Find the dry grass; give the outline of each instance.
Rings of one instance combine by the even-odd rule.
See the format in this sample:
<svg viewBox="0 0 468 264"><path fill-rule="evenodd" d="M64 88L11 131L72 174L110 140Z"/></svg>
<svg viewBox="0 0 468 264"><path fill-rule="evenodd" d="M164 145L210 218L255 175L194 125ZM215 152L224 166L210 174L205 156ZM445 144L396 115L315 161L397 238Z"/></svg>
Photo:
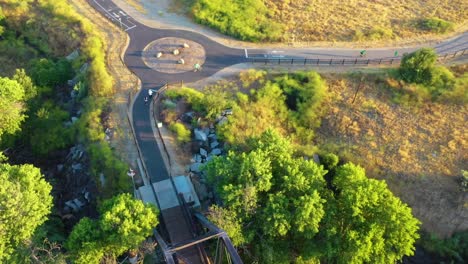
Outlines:
<svg viewBox="0 0 468 264"><path fill-rule="evenodd" d="M416 109L403 108L390 102L390 93L382 85L374 84L374 80L364 81L354 103L352 102L359 83L359 78L346 78L342 76L329 74L326 79L330 85L330 90L335 100L328 106L330 110L317 133L317 140L322 149L334 151L347 159L363 165L367 170L369 176L386 180L392 191L411 206L416 217L422 220L424 229L446 236L456 231L468 228L468 210L465 206L468 198L468 194L461 191L456 179L466 167L468 159L468 135L466 124L468 113L468 106L448 105L429 103Z"/></svg>
<svg viewBox="0 0 468 264"><path fill-rule="evenodd" d="M418 19L436 17L461 25L468 19L468 1L464 0L351 0L344 1L340 0L268 0L264 2L275 12L273 18L285 25L289 38L298 41L344 41L353 39L355 31L359 30L365 33L374 28L389 29L393 32L394 38L411 38L417 35L428 34L417 29L414 22Z"/></svg>

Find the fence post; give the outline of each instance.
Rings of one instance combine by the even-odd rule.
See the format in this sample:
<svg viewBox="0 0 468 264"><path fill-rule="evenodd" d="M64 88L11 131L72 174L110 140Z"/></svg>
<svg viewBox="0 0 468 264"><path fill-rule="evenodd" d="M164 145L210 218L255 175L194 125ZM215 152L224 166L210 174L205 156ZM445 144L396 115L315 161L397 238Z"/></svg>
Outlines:
<svg viewBox="0 0 468 264"><path fill-rule="evenodd" d="M345 59L343 59L342 64L343 66L345 62Z"/></svg>
<svg viewBox="0 0 468 264"><path fill-rule="evenodd" d="M320 59L317 59L317 65L319 65L319 63Z"/></svg>
<svg viewBox="0 0 468 264"><path fill-rule="evenodd" d="M332 59L330 59L329 65L332 65Z"/></svg>
<svg viewBox="0 0 468 264"><path fill-rule="evenodd" d="M304 65L306 65L307 59L306 57L304 60Z"/></svg>
<svg viewBox="0 0 468 264"><path fill-rule="evenodd" d="M291 62L292 65L294 61L294 60L292 57Z"/></svg>
<svg viewBox="0 0 468 264"><path fill-rule="evenodd" d="M278 64L282 63L281 62L281 58L278 58Z"/></svg>
<svg viewBox="0 0 468 264"><path fill-rule="evenodd" d="M391 66L393 63L394 59L392 58L390 62Z"/></svg>
<svg viewBox="0 0 468 264"><path fill-rule="evenodd" d="M367 65L369 65L370 61L370 59L367 60Z"/></svg>
<svg viewBox="0 0 468 264"><path fill-rule="evenodd" d="M265 58L265 65L267 65L268 60L269 59Z"/></svg>
<svg viewBox="0 0 468 264"><path fill-rule="evenodd" d="M461 55L464 55L466 50L467 49L464 49Z"/></svg>
<svg viewBox="0 0 468 264"><path fill-rule="evenodd" d="M382 57L379 62L379 66L382 62Z"/></svg>
<svg viewBox="0 0 468 264"><path fill-rule="evenodd" d="M357 59L356 57L354 64L355 66L357 63Z"/></svg>
<svg viewBox="0 0 468 264"><path fill-rule="evenodd" d="M453 55L452 58L454 58L458 52L457 50Z"/></svg>

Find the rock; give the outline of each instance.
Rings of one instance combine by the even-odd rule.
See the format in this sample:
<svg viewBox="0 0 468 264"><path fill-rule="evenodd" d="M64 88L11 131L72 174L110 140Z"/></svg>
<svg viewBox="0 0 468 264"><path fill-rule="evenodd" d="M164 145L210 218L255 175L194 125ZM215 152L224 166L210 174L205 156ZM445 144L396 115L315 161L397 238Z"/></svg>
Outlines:
<svg viewBox="0 0 468 264"><path fill-rule="evenodd" d="M79 207L71 200L67 201L65 203L66 207L67 206L73 210L75 212L77 212L79 209Z"/></svg>
<svg viewBox="0 0 468 264"><path fill-rule="evenodd" d="M78 163L75 163L71 165L71 166L73 170L73 171L77 171L82 170L83 167L82 164Z"/></svg>
<svg viewBox="0 0 468 264"><path fill-rule="evenodd" d="M200 154L195 154L194 157L194 161L198 163L200 163L202 160L202 158Z"/></svg>
<svg viewBox="0 0 468 264"><path fill-rule="evenodd" d="M214 142L215 141L217 141L217 137L216 134L212 133L213 134L209 134L208 137L210 140Z"/></svg>
<svg viewBox="0 0 468 264"><path fill-rule="evenodd" d="M184 58L183 60L182 58L178 60L178 64L180 64L184 65L185 63Z"/></svg>
<svg viewBox="0 0 468 264"><path fill-rule="evenodd" d="M232 115L233 113L232 109L227 109L223 111L222 112L223 117L224 116L228 115Z"/></svg>
<svg viewBox="0 0 468 264"><path fill-rule="evenodd" d="M67 60L70 61L75 60L78 56L79 58L79 51L76 49L67 56L66 57Z"/></svg>
<svg viewBox="0 0 468 264"><path fill-rule="evenodd" d="M73 200L73 201L78 207L78 208L82 209L80 208L83 207L85 204L80 201L80 200L76 198L76 199Z"/></svg>
<svg viewBox="0 0 468 264"><path fill-rule="evenodd" d="M221 125L227 122L228 120L226 116L224 116L220 118L218 122L217 120L217 125Z"/></svg>
<svg viewBox="0 0 468 264"><path fill-rule="evenodd" d="M70 97L73 99L78 95L78 91L74 90L73 89L70 93Z"/></svg>
<svg viewBox="0 0 468 264"><path fill-rule="evenodd" d="M202 130L196 129L194 131L196 141L197 140L204 141L204 142L207 141L207 136Z"/></svg>
<svg viewBox="0 0 468 264"><path fill-rule="evenodd" d="M313 154L313 159L315 163L320 164L321 164L320 161L320 159L318 155L317 154Z"/></svg>
<svg viewBox="0 0 468 264"><path fill-rule="evenodd" d="M158 58L162 57L163 53L162 52L158 52L156 55L157 59Z"/></svg>
<svg viewBox="0 0 468 264"><path fill-rule="evenodd" d="M87 201L89 204L91 202L90 195L90 193L89 192L85 192L84 195L84 197Z"/></svg>
<svg viewBox="0 0 468 264"><path fill-rule="evenodd" d="M66 127L71 127L72 123L69 121L65 122L62 124Z"/></svg>
<svg viewBox="0 0 468 264"><path fill-rule="evenodd" d="M64 165L62 164L58 164L57 166L57 170L58 172L62 172L64 167Z"/></svg>
<svg viewBox="0 0 468 264"><path fill-rule="evenodd" d="M210 148L213 149L217 147L218 145L219 147L219 142L218 141L214 141L210 144Z"/></svg>
<svg viewBox="0 0 468 264"><path fill-rule="evenodd" d="M101 173L99 174L99 178L101 185L101 186L105 186L106 181L105 177L103 173Z"/></svg>
<svg viewBox="0 0 468 264"><path fill-rule="evenodd" d="M179 49L175 49L174 51L173 49L173 55L179 55L180 53Z"/></svg>
<svg viewBox="0 0 468 264"><path fill-rule="evenodd" d="M200 171L199 166L200 168L201 163L194 163L190 165L190 169L189 169L190 171L195 173L199 173Z"/></svg>
<svg viewBox="0 0 468 264"><path fill-rule="evenodd" d="M210 156L216 156L221 155L222 151L220 150L222 149L216 148L214 149L210 152Z"/></svg>
<svg viewBox="0 0 468 264"><path fill-rule="evenodd" d="M77 122L79 118L77 117L71 117L71 120L72 124L76 123Z"/></svg>
<svg viewBox="0 0 468 264"><path fill-rule="evenodd" d="M207 152L204 148L200 148L200 154L202 158L206 158L208 153Z"/></svg>
<svg viewBox="0 0 468 264"><path fill-rule="evenodd" d="M190 47L187 43L183 43L183 48L189 48Z"/></svg>
<svg viewBox="0 0 468 264"><path fill-rule="evenodd" d="M185 122L189 123L192 122L192 121L194 117L194 113L192 110L191 112L187 112L182 115L182 121Z"/></svg>
<svg viewBox="0 0 468 264"><path fill-rule="evenodd" d="M212 160L213 158L213 156L208 156L205 160L205 162L208 162Z"/></svg>

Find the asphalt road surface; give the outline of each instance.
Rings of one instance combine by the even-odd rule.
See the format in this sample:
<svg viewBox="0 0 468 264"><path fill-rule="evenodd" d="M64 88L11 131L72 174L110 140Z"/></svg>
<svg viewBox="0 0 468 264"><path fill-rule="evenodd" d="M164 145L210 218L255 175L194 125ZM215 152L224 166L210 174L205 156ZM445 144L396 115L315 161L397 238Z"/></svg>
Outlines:
<svg viewBox="0 0 468 264"><path fill-rule="evenodd" d="M130 44L124 56L124 60L129 69L139 77L142 83L142 90L136 99L133 109L133 119L136 136L139 145L149 174L152 182L157 182L168 178L169 176L158 147L151 126L151 120L148 105L144 104L144 97L148 95L147 89L158 89L166 83L185 82L193 82L210 76L224 68L239 63L248 62L250 58L280 58L289 59L293 58L304 59L348 59L359 58L359 49L314 48L296 49L291 48L285 49L234 49L218 43L203 35L194 32L181 30L157 29L148 27L138 22L129 16L110 0L88 0L93 7L127 32L130 38ZM172 74L159 72L148 67L142 60L142 51L150 42L165 37L174 37L192 40L202 45L206 52L206 60L201 71L197 72L189 71L190 72ZM439 54L451 53L468 48L468 31L457 37L433 46ZM414 51L421 47L411 48L391 48L367 49L366 59L380 59L397 58L405 53ZM395 51L399 53L395 58Z"/></svg>

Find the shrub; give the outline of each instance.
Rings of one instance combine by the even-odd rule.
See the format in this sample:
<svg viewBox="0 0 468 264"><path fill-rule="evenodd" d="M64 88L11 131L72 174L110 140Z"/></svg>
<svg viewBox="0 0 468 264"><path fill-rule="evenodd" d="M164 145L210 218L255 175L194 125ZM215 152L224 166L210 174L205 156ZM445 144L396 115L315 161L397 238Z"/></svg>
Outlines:
<svg viewBox="0 0 468 264"><path fill-rule="evenodd" d="M185 127L182 123L173 123L169 125L169 129L173 132L176 133L177 139L178 142L182 143L186 143L190 141L191 139L191 134L190 130Z"/></svg>
<svg viewBox="0 0 468 264"><path fill-rule="evenodd" d="M391 39L394 35L392 28L388 28L376 26L364 32L360 30L356 30L354 33L353 40L356 41L363 41L367 40L374 41L385 39Z"/></svg>
<svg viewBox="0 0 468 264"><path fill-rule="evenodd" d="M437 59L437 55L433 49L427 48L423 48L417 51L403 56L401 64L399 70L400 78L407 82L423 84L428 82L431 78L431 71Z"/></svg>
<svg viewBox="0 0 468 264"><path fill-rule="evenodd" d="M264 40L279 40L282 35L282 25L268 19L270 12L263 1L253 0L223 1L225 0L195 0L192 8L192 12L197 22L210 26L217 29L222 33L225 33L243 40L257 41Z"/></svg>
<svg viewBox="0 0 468 264"><path fill-rule="evenodd" d="M336 155L332 153L327 153L321 157L321 162L327 170L331 170L335 168L338 165L339 161L339 157Z"/></svg>
<svg viewBox="0 0 468 264"><path fill-rule="evenodd" d="M426 18L419 21L419 28L426 31L429 31L437 33L445 33L454 29L454 24L451 22L443 20L443 19L433 17L431 18Z"/></svg>

